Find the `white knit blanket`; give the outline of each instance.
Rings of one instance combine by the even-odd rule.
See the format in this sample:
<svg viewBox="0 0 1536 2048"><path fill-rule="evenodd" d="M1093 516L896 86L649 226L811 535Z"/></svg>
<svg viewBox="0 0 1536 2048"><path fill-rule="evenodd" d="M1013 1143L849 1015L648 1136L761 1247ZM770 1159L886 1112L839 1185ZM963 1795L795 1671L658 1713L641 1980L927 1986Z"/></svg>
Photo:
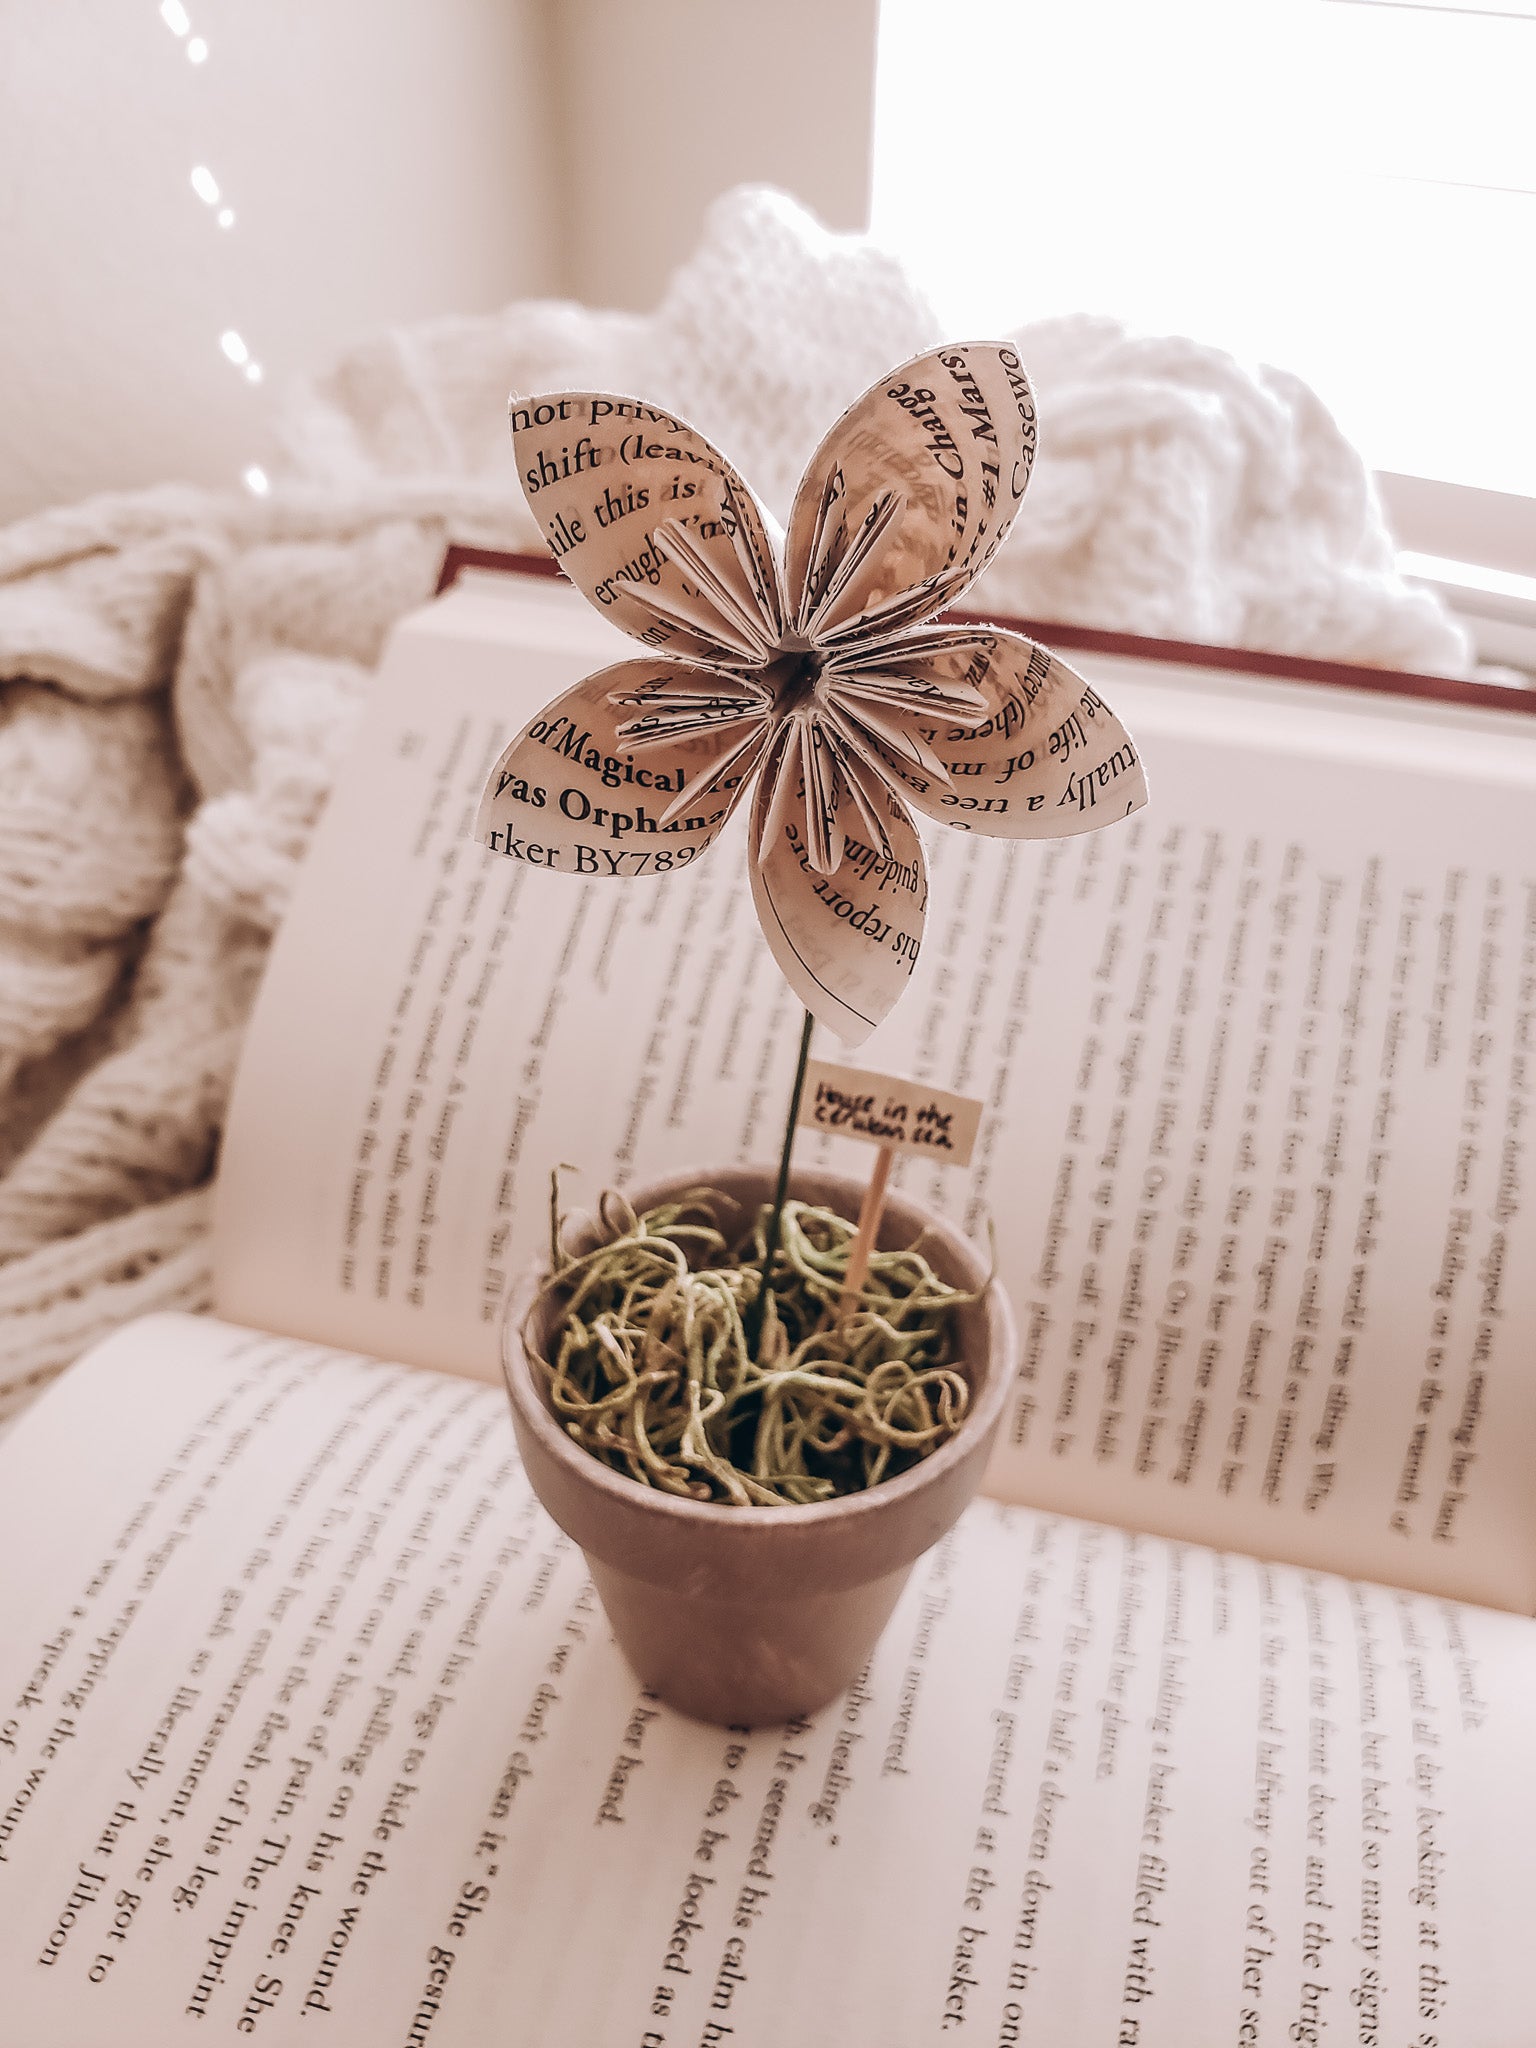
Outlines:
<svg viewBox="0 0 1536 2048"><path fill-rule="evenodd" d="M726 451L781 518L806 458L843 406L884 370L942 337L928 306L896 262L863 239L829 236L782 196L748 189L723 199L655 315L642 318L541 301L386 335L353 351L303 395L285 420L290 469L265 501L171 485L42 513L0 535L0 1415L123 1317L157 1307L207 1304L206 1193L248 1004L342 747L392 621L428 596L447 539L529 548L539 541L516 484L505 421L508 392L579 386L633 391L687 415ZM1306 385L1187 340L1134 337L1107 320L1080 318L1027 325L1015 337L1041 402L1042 452L1021 517L975 600L1004 611L1177 637L1458 673L1469 661L1464 639L1429 597L1402 584L1365 468Z"/></svg>

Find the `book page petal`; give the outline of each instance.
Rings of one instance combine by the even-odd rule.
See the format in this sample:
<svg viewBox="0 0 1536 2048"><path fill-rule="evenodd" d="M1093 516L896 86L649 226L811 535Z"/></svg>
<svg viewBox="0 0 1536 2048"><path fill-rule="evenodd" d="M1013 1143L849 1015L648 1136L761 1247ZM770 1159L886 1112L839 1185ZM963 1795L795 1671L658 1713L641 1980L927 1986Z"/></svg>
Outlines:
<svg viewBox="0 0 1536 2048"><path fill-rule="evenodd" d="M928 711L913 720L913 730L932 750L949 779L947 788L910 759L891 753L890 764L914 808L942 822L1001 838L1065 837L1113 823L1144 806L1148 795L1145 773L1134 740L1091 685L1052 652L1022 637L1000 630L977 631L968 643L913 660L914 679L943 690L961 681L980 690L989 707L985 719L948 722Z"/></svg>
<svg viewBox="0 0 1536 2048"><path fill-rule="evenodd" d="M870 789L883 803L890 852L883 854L867 843L855 802L845 787L841 792L842 859L829 875L817 874L806 838L803 798L773 807L771 780L765 775L752 804L749 869L754 905L775 961L805 1007L849 1045L860 1043L890 1011L908 984L922 938L928 892L926 864L918 834L903 805L883 790Z"/></svg>
<svg viewBox="0 0 1536 2048"><path fill-rule="evenodd" d="M617 700L662 687L670 677L696 688L700 671L666 663L634 661L601 671L553 701L504 750L491 774L476 819L475 836L493 852L566 874L624 877L671 872L688 865L715 840L748 785L767 729L765 720L756 747L742 745L752 734L738 721L679 740L631 745L619 740L618 727L635 716L633 706Z"/></svg>
<svg viewBox="0 0 1536 2048"><path fill-rule="evenodd" d="M924 619L948 604L983 570L1009 530L1032 465L1036 440L1035 401L1016 352L1007 343L949 345L927 352L880 379L838 420L813 457L795 499L788 530L786 576L797 629L824 643Z"/></svg>
<svg viewBox="0 0 1536 2048"><path fill-rule="evenodd" d="M766 519L748 487L725 458L689 424L658 408L611 393L568 392L512 401L510 413L515 456L525 495L563 569L605 617L659 652L726 665L760 665L776 645L783 625L780 586Z"/></svg>

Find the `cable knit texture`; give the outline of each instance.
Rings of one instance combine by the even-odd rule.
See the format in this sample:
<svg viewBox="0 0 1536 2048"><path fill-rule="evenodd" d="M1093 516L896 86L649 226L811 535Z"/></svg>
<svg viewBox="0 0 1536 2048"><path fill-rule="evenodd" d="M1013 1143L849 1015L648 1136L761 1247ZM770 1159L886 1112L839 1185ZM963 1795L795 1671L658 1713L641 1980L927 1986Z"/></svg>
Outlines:
<svg viewBox="0 0 1536 2048"><path fill-rule="evenodd" d="M266 500L170 485L45 512L0 535L0 1417L120 1319L158 1307L208 1304L207 1186L241 1034L265 954L392 622L428 596L447 540L529 549L541 540L517 486L505 422L508 392L597 387L634 392L680 411L727 451L781 518L811 450L843 407L887 368L941 338L930 308L895 259L863 238L828 235L784 196L748 188L717 203L698 249L649 318L540 302L389 334L356 348L292 403L283 426L289 468ZM1430 597L1403 584L1365 467L1305 384L1184 339L1138 337L1103 319L1077 318L1027 326L1015 337L1040 397L1043 448L1022 517L977 592L996 611L1455 674L1469 662L1463 637Z"/></svg>

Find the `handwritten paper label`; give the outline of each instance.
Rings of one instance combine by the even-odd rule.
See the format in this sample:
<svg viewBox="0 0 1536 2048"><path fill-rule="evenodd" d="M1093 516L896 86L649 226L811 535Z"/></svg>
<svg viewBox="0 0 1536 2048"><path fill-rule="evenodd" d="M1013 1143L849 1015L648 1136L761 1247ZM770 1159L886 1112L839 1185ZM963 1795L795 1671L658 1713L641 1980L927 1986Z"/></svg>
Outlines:
<svg viewBox="0 0 1536 2048"><path fill-rule="evenodd" d="M878 1145L918 1152L955 1165L968 1165L979 1126L983 1102L915 1081L812 1059L808 1062L798 1121L799 1126L860 1138Z"/></svg>

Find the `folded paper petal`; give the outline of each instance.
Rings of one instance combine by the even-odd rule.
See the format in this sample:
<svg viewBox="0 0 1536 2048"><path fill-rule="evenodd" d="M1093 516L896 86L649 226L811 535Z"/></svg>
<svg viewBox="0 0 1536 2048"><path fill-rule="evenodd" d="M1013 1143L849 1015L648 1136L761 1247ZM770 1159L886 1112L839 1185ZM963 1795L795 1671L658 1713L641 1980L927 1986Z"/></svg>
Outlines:
<svg viewBox="0 0 1536 2048"><path fill-rule="evenodd" d="M748 866L755 907L776 962L805 1006L849 1043L859 1043L894 1007L918 960L928 896L924 851L908 805L940 821L1002 837L1058 837L1117 821L1146 802L1146 781L1131 738L1089 684L1044 649L998 628L922 624L958 598L1002 545L1026 485L1035 447L1034 398L1012 347L988 342L933 349L879 380L824 439L794 501L783 576L773 554L778 533L724 457L682 420L651 405L602 393L564 393L512 405L513 438L529 501L567 573L602 612L645 643L652 655L595 674L546 708L501 756L480 809L478 833L494 852L577 875L661 874L690 864L722 830L755 776Z"/></svg>
<svg viewBox="0 0 1536 2048"><path fill-rule="evenodd" d="M621 690L613 696L614 707L626 714L618 729L619 740L635 747L669 747L678 740L766 720L772 708L772 695L753 680L718 671L690 668L667 671L659 687L631 692Z"/></svg>
<svg viewBox="0 0 1536 2048"><path fill-rule="evenodd" d="M907 655L902 663L915 680L946 690L962 679L980 691L989 708L981 723L918 717L910 729L932 749L948 780L932 777L908 756L890 748L885 759L913 807L939 821L999 838L1065 837L1116 822L1147 803L1147 783L1137 749L1128 732L1091 685L1054 654L1020 635L988 628L940 653Z"/></svg>
<svg viewBox="0 0 1536 2048"><path fill-rule="evenodd" d="M758 918L778 966L804 1006L849 1045L861 1042L890 1011L909 982L922 939L928 891L926 864L918 834L902 803L871 779L865 782L864 798L881 803L888 851L872 845L853 792L840 785L836 826L842 857L829 874L817 873L807 839L803 789L790 792L798 799L775 805L775 761L770 759L754 796L750 830L749 873Z"/></svg>
<svg viewBox="0 0 1536 2048"><path fill-rule="evenodd" d="M1028 479L1037 440L1032 390L1015 351L1005 343L952 345L930 351L880 379L838 420L813 457L795 499L787 535L786 577L796 630L825 644L914 624L952 603L988 563L1007 533Z"/></svg>
<svg viewBox="0 0 1536 2048"><path fill-rule="evenodd" d="M511 402L514 453L526 496L565 572L604 616L661 654L726 666L761 666L781 637L783 605L767 524L748 486L720 453L690 425L661 409L613 394L571 391Z"/></svg>
<svg viewBox="0 0 1536 2048"><path fill-rule="evenodd" d="M623 877L671 872L688 865L715 840L747 787L766 728L757 737L757 750L741 750L744 729L740 721L662 746L628 745L617 731L635 712L617 699L664 687L669 680L696 684L700 672L671 663L636 660L596 673L553 701L508 745L493 770L477 816L475 836L491 850L555 872Z"/></svg>
<svg viewBox="0 0 1536 2048"><path fill-rule="evenodd" d="M989 658L975 628L917 627L888 640L853 639L830 655L825 670L825 689L837 702L900 720L938 720L975 726L989 716L989 704L969 674L973 664L983 670Z"/></svg>

